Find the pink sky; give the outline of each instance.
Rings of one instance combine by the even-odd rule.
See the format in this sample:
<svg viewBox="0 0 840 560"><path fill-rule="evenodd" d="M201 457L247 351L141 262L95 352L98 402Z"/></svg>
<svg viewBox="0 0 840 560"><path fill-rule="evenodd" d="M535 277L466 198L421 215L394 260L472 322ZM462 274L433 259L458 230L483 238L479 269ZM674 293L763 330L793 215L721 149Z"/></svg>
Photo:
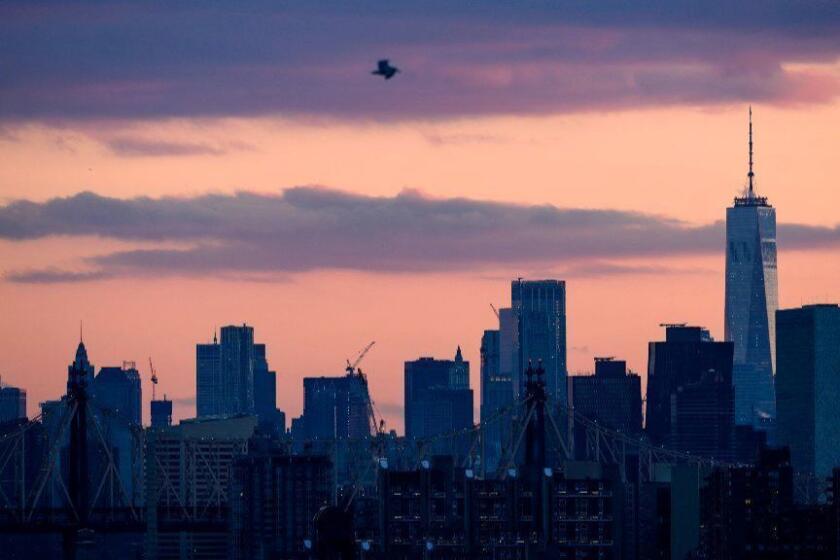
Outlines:
<svg viewBox="0 0 840 560"><path fill-rule="evenodd" d="M151 355L161 378L160 391L175 400L176 418L194 414L195 346L224 324L248 322L268 348L269 365L279 373L278 404L290 418L300 413L303 376L342 373L344 361L373 339L378 342L365 361L374 397L391 427L402 430L402 363L420 356L451 357L459 344L470 361L478 409L479 345L483 329L496 327L489 305L506 306L512 278L554 277L568 280L568 363L572 372L589 372L594 355L625 357L633 370L645 373L647 342L662 337L659 322L694 322L722 336L723 283L722 219L746 179L747 106L754 106L757 188L778 209L780 305L840 300L839 222L840 12L832 2L706 0L702 10L687 2L463 3L270 2L229 10L208 3L91 5L63 0L45 6L14 0L0 4L0 253L0 372L3 382L28 389L30 415L62 392L82 321L91 359L98 367L136 360L149 401L148 359ZM377 59L388 57L403 71L388 83L369 74Z"/></svg>
<svg viewBox="0 0 840 560"><path fill-rule="evenodd" d="M266 118L168 121L19 127L0 140L5 163L0 172L4 199L43 200L87 190L118 198L232 192L240 189L273 193L295 185L325 185L364 195L392 196L404 189L418 189L432 197L460 197L577 208L612 208L664 215L700 225L723 219L724 210L743 183L745 168L745 107L733 106L593 113L543 117L458 119L450 122L389 124L310 123ZM401 431L402 362L420 356L450 357L459 343L472 364L472 382L478 406L478 351L482 330L495 327L489 304L507 305L511 277L562 276L569 262L536 262L528 264L478 266L467 270L409 273L319 270L289 274L266 281L156 275L73 283L0 283L0 337L5 341L0 370L4 382L28 389L30 414L37 414L37 403L61 394L82 321L92 361L99 367L134 359L144 375L144 400L150 399L147 360L151 355L161 376L159 390L176 400L176 417L193 415L195 343L208 340L219 325L246 322L255 327L258 340L267 344L271 366L279 372L278 405L291 417L301 412L302 376L341 373L344 361L371 340L378 342L366 361L374 398L392 426ZM571 372L589 372L594 355L626 357L632 370L646 371L646 343L661 336L660 322L687 322L709 326L716 337L722 335L723 254L622 259L621 265L657 266L668 271L568 277L568 355ZM836 223L836 184L840 163L834 154L840 122L840 103L800 108L755 107L758 186L777 208L779 221L830 226ZM840 300L838 249L789 251L780 236L780 305ZM0 243L4 272L44 267L79 268L81 258L143 243L87 237L57 237ZM105 148L102 139L111 137L168 139L218 147L220 153L185 155L124 155Z"/></svg>

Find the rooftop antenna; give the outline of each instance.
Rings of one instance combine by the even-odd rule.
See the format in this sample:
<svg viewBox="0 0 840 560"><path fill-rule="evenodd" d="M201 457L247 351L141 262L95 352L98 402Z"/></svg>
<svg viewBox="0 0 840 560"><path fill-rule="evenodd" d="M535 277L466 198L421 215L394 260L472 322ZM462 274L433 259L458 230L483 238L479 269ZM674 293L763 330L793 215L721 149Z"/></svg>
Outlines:
<svg viewBox="0 0 840 560"><path fill-rule="evenodd" d="M754 194L754 183L753 160L753 138L752 115L752 110L750 105L749 110L749 169L748 173L749 187L749 198L753 198Z"/></svg>

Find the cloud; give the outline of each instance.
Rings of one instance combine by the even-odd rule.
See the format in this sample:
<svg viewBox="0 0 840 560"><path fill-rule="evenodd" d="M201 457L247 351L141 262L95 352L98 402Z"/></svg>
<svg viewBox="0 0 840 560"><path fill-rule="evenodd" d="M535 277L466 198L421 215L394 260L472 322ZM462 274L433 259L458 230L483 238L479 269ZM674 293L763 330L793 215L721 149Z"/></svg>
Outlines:
<svg viewBox="0 0 840 560"><path fill-rule="evenodd" d="M222 155L226 151L220 148L200 143L182 143L166 141L148 140L124 137L110 139L104 143L116 155L127 157L181 156L186 155Z"/></svg>
<svg viewBox="0 0 840 560"><path fill-rule="evenodd" d="M346 119L428 119L487 114L535 114L671 104L770 103L823 103L840 94L836 62L840 53L840 8L836 2L803 2L792 0L707 1L669 0L629 3L620 0L512 3L502 0L455 4L443 1L383 3L364 0L356 2L252 2L236 10L209 2L152 4L52 2L49 8L23 1L0 3L0 31L5 39L0 58L0 120L139 118L272 115L328 117ZM386 83L369 75L373 62L389 55L403 70L399 77Z"/></svg>
<svg viewBox="0 0 840 560"><path fill-rule="evenodd" d="M170 244L166 246L125 250L87 257L88 271L66 271L57 269L10 271L5 279L20 282L67 282L142 275L213 275L224 278L288 280L290 274L312 270L337 269L379 272L424 272L475 269L497 266L561 265L572 276L661 273L667 269L654 264L624 264L611 261L632 258L655 259L662 256L721 252L724 234L722 222L695 226L662 216L625 211L589 209L565 209L547 205L524 205L458 198L428 198L413 190L391 197L375 197L316 187L295 187L276 195L247 192L180 197L118 199L87 192L40 202L18 200L0 208L0 240L28 240L56 236L95 236L118 240ZM784 223L778 229L785 248L810 248L840 244L840 229Z"/></svg>

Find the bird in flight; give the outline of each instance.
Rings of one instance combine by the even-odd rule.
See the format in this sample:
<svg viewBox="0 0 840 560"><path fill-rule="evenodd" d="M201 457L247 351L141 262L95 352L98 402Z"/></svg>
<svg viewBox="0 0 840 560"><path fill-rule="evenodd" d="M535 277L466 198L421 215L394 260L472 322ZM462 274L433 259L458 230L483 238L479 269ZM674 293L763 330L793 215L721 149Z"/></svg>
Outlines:
<svg viewBox="0 0 840 560"><path fill-rule="evenodd" d="M377 69L371 72L374 75L378 75L383 76L386 80L390 79L401 70L395 67L390 64L388 59L383 59L378 61Z"/></svg>

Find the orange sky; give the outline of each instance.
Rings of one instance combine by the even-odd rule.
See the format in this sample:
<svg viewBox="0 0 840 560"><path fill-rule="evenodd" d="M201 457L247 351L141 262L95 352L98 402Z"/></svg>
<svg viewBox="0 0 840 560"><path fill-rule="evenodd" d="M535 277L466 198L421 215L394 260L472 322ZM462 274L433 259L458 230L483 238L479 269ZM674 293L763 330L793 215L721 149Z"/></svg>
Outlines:
<svg viewBox="0 0 840 560"><path fill-rule="evenodd" d="M724 209L744 183L746 152L746 106L634 110L539 117L498 117L384 124L256 118L32 124L7 127L0 134L0 203L16 199L43 200L87 190L119 198L243 190L274 191L297 185L323 185L369 195L393 195L404 189L418 189L434 197L462 197L565 207L626 209L664 215L700 224L724 219ZM215 326L246 322L256 327L256 339L267 344L270 365L279 372L278 404L290 418L300 413L303 375L340 374L345 361L372 339L378 342L365 361L374 397L392 427L401 430L402 362L423 355L450 357L459 343L472 364L472 382L478 407L478 349L482 330L495 325L488 303L501 307L509 303L509 278L562 271L564 262L552 266L504 267L447 273L407 274L320 271L295 274L277 283L208 278L116 279L83 283L34 285L0 282L0 340L4 340L0 368L3 381L29 390L29 414L37 414L37 403L61 394L82 321L91 359L98 367L135 359L144 377L144 400L149 398L147 358L152 355L161 378L160 390L176 400L176 417L191 416L194 391L194 344L211 338ZM722 335L723 285L721 256L671 257L655 261L677 271L667 274L630 274L568 280L569 370L588 371L595 355L625 357L634 371L646 370L646 343L661 336L660 321L706 324L718 338ZM777 209L779 221L832 226L838 222L840 102L824 105L784 107L754 106L758 189ZM840 300L838 250L790 252L779 238L780 305ZM33 267L72 265L78 259L128 244L93 238L0 241L0 261L4 272ZM204 146L204 155L139 156L116 153L107 146L117 138L170 140Z"/></svg>

